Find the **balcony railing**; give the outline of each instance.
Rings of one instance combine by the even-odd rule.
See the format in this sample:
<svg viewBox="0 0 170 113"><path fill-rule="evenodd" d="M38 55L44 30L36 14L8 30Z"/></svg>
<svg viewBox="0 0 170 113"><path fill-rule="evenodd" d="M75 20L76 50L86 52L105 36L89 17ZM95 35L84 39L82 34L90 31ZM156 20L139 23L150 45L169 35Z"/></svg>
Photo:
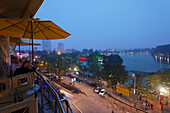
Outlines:
<svg viewBox="0 0 170 113"><path fill-rule="evenodd" d="M38 71L34 71L34 72L18 75L14 77L10 78L1 78L0 81L0 112L4 112L8 113L20 110L21 111L24 109L29 109L30 107L30 111L28 112L37 112L38 104L35 103L38 102L37 93L39 98L40 96L41 98L39 102L40 102L42 108L44 107L45 103L43 103L43 99L47 98L46 99L55 113L73 113L73 112L67 99L62 96L54 87L49 81L44 78ZM24 107L25 106L27 106L27 108ZM24 108L22 109L21 109L22 107Z"/></svg>
<svg viewBox="0 0 170 113"><path fill-rule="evenodd" d="M55 112L56 113L73 113L73 112L67 99L62 96L54 87L53 84L52 86L50 82L49 84L49 81L44 78L43 75L42 75L37 71L35 71L36 75L35 73L36 80L35 83L40 85L41 87L41 104L42 108L44 104L43 101L43 97L44 95L50 104L52 108Z"/></svg>

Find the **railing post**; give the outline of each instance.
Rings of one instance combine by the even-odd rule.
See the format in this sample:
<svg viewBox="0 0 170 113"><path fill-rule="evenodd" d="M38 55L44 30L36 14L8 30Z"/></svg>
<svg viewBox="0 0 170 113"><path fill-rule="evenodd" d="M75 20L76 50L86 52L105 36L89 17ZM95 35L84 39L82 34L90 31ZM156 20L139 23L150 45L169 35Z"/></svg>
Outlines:
<svg viewBox="0 0 170 113"><path fill-rule="evenodd" d="M42 84L43 86L43 82L44 81L40 80L41 84L40 82L41 86L41 97L42 109L43 107L43 89Z"/></svg>
<svg viewBox="0 0 170 113"><path fill-rule="evenodd" d="M58 109L56 99L55 100L55 113L58 113Z"/></svg>
<svg viewBox="0 0 170 113"><path fill-rule="evenodd" d="M33 71L33 76L34 88L35 98L37 98L37 94L35 84L36 84L36 80L35 73Z"/></svg>
<svg viewBox="0 0 170 113"><path fill-rule="evenodd" d="M67 108L67 113L69 112L68 100L67 102L67 100L65 101Z"/></svg>

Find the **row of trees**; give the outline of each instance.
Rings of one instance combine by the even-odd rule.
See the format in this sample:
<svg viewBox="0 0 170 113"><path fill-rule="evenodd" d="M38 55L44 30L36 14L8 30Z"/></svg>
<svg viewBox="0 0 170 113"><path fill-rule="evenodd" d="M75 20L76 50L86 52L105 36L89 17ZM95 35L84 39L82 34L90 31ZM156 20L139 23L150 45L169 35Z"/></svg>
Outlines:
<svg viewBox="0 0 170 113"><path fill-rule="evenodd" d="M88 60L87 66L81 66L78 61L78 58L84 57L82 53L78 52L67 54L69 53L65 54L64 53L59 55L57 54L50 54L43 56L41 56L40 60L39 58L37 63L38 67L43 67L50 72L55 73L58 75L63 75L71 66L72 68L72 69L77 66L78 66L81 71L84 72L88 72L93 74L93 76L92 77L97 79L101 79L101 78L107 81L109 86L114 86L118 83L123 83L127 80L128 76L128 74L126 70L125 72L125 67L122 65L123 61L119 55L112 55L108 56L100 55L99 54L97 51L93 52L91 51L92 53L85 56ZM102 60L103 65L98 62Z"/></svg>
<svg viewBox="0 0 170 113"><path fill-rule="evenodd" d="M137 86L137 95L140 96L141 96L147 99L147 98L151 99L156 103L160 102L159 101L159 97L161 90L160 88L163 87L166 91L166 93L162 95L166 95L167 96L170 90L170 70L162 70L155 73L150 73L149 75L145 76L147 86L143 86L143 75L141 74L137 74L136 77L137 78L136 81L138 85ZM130 87L133 88L133 85Z"/></svg>
<svg viewBox="0 0 170 113"><path fill-rule="evenodd" d="M170 70L164 70L160 71L152 75L148 76L145 77L147 81L147 84L152 87L153 91L154 89L157 94L161 93L160 92L160 88L162 87L166 89L168 93L169 90L170 92Z"/></svg>
<svg viewBox="0 0 170 113"><path fill-rule="evenodd" d="M115 87L118 83L123 84L124 84L124 82L128 80L128 76L129 76L127 71L125 71L125 66L122 65L123 61L119 55L113 55L107 56L101 55L96 51L94 52L89 54L89 53L85 55L82 53L78 52L74 53L57 55L58 54L49 54L45 56L41 56L37 63L38 67L44 67L51 72L55 73L60 76L61 75L63 75L71 66L73 70L73 68L78 66L80 71L83 73L88 72L93 74L92 78L99 79L103 79L107 81L109 86L116 88ZM156 99L158 95L160 90L158 86L159 84L164 87L166 87L169 91L170 87L170 70L163 70L153 74L145 77L147 82L148 86L152 86L150 88L144 87L143 86L143 75L141 74L137 74L136 76L137 84L138 84L137 88L138 94L139 96L143 96L147 98L150 98L154 100ZM84 66L77 62L79 57L80 59L81 57L85 57L89 60L86 61L88 61L86 66ZM102 61L102 65L101 63L100 61Z"/></svg>
<svg viewBox="0 0 170 113"><path fill-rule="evenodd" d="M101 78L107 81L109 86L113 87L116 86L117 83L121 83L124 84L124 83L128 78L128 73L129 72L125 71L125 66L122 65L123 61L121 57L118 55L112 55L108 56L100 55L99 54L96 50L94 53L90 54L87 57L88 61L87 65L88 64L89 69L92 74L93 72L93 77L99 79ZM102 59L102 65L101 65L99 61L101 61Z"/></svg>

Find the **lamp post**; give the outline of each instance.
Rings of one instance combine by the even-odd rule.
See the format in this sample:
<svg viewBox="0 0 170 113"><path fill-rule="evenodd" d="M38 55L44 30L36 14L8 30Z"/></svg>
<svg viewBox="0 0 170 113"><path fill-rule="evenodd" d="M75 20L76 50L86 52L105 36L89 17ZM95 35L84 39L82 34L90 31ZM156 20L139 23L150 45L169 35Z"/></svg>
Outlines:
<svg viewBox="0 0 170 113"><path fill-rule="evenodd" d="M77 68L75 66L74 71L77 71Z"/></svg>
<svg viewBox="0 0 170 113"><path fill-rule="evenodd" d="M132 74L132 75L134 78L134 93L135 95L136 83L136 78L135 74Z"/></svg>
<svg viewBox="0 0 170 113"><path fill-rule="evenodd" d="M134 78L134 107L136 107L135 96L135 91L136 87L135 89L136 85L136 78L135 74L132 74L132 75Z"/></svg>
<svg viewBox="0 0 170 113"><path fill-rule="evenodd" d="M169 92L165 86L159 85L158 87L160 91L160 98L159 96L160 100L161 109L163 112L163 107L164 105L168 105L168 98Z"/></svg>

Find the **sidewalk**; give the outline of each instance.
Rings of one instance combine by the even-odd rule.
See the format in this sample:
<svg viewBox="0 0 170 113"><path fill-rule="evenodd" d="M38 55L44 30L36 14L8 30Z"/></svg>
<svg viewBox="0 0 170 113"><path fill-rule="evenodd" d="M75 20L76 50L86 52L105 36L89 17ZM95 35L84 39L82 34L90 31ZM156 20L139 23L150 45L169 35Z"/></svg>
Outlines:
<svg viewBox="0 0 170 113"><path fill-rule="evenodd" d="M105 85L107 84L104 84L103 88L105 88L107 93L109 94L107 95L110 95L116 99L120 101L124 104L126 105L126 104L132 108L134 109L134 99L131 97L130 98L125 96L120 97L119 94L114 91L111 91L111 88L109 88ZM143 102L144 102L146 101L142 99L141 101L139 100L136 101L136 107L135 108L140 109L142 111L150 113L161 113L161 110L158 108L154 106L154 107L153 111L150 106L148 108L146 105L146 109L148 110L143 110ZM84 81L86 77L86 81L88 81L90 83L94 83L94 80L88 79L87 77L83 76L76 76L77 78ZM162 112L165 113L169 113L167 112Z"/></svg>
<svg viewBox="0 0 170 113"><path fill-rule="evenodd" d="M115 98L123 102L124 103L125 103L129 105L133 108L134 108L134 100L135 99L131 98L125 96L121 96L123 97L119 96L118 92L116 95L116 92L110 90L112 89L106 87L105 88L108 93L109 94ZM141 100L137 100L136 103L136 107L135 108L142 110L149 113L161 113L161 111L160 110L156 108L152 110L151 111L151 107L147 107L146 105L146 109L148 110L143 110L143 102L146 102L143 100L139 101Z"/></svg>

